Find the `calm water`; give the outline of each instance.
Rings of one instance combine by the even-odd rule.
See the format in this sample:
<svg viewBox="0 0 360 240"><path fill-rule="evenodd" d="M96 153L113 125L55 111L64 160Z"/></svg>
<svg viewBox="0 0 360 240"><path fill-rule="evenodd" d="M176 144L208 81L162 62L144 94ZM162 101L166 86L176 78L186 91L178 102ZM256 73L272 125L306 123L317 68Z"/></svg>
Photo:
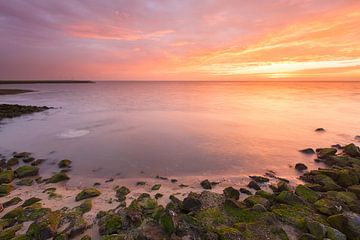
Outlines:
<svg viewBox="0 0 360 240"><path fill-rule="evenodd" d="M280 176L296 176L295 171L288 165L303 162L314 168L313 157L301 155L297 150L307 147L327 146L332 144L354 142L354 137L360 134L360 83L300 83L198 82L99 82L95 84L6 85L0 87L13 88L36 89L38 93L8 96L0 96L0 102L52 106L56 109L11 120L0 126L0 152L9 154L14 151L30 151L51 161L60 158L68 158L74 161L74 172L78 174L108 177L117 174L124 177L138 177L141 170L151 177L158 174L175 176L190 175L231 175L257 173L262 174L268 169L275 170ZM315 133L314 128L322 127L326 129L326 133Z"/></svg>

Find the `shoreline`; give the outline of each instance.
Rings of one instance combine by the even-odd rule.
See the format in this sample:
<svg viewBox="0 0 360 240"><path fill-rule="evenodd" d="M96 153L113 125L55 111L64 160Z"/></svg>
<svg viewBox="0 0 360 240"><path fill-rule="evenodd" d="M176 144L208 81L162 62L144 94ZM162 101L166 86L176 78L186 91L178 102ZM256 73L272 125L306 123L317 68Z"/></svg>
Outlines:
<svg viewBox="0 0 360 240"><path fill-rule="evenodd" d="M25 93L36 92L35 90L19 89L0 89L0 96L3 95L13 95Z"/></svg>
<svg viewBox="0 0 360 240"><path fill-rule="evenodd" d="M4 80L0 80L0 85L3 84L65 84L70 83L96 83L95 81L85 80L17 80L12 81L8 80L9 81Z"/></svg>

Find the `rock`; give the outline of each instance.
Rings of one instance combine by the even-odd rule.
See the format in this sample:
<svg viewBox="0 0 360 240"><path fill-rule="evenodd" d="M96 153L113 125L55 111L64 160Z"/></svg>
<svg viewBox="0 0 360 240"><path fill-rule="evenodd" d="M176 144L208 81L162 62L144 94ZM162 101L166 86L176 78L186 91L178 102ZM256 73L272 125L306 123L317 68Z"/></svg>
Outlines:
<svg viewBox="0 0 360 240"><path fill-rule="evenodd" d="M89 198L96 197L100 195L101 195L101 193L98 189L94 188L87 188L83 190L78 194L77 195L75 199L77 201L78 201Z"/></svg>
<svg viewBox="0 0 360 240"><path fill-rule="evenodd" d="M161 188L161 184L157 184L153 185L151 189L152 191L156 191L160 189Z"/></svg>
<svg viewBox="0 0 360 240"><path fill-rule="evenodd" d="M136 186L143 186L147 183L144 181L138 181L136 184Z"/></svg>
<svg viewBox="0 0 360 240"><path fill-rule="evenodd" d="M88 199L84 201L75 209L77 209L83 214L88 212L91 211L92 207L92 201Z"/></svg>
<svg viewBox="0 0 360 240"><path fill-rule="evenodd" d="M201 203L197 198L193 197L189 194L189 196L185 198L182 204L182 210L186 211L184 212L189 212L198 211L201 207L202 204Z"/></svg>
<svg viewBox="0 0 360 240"><path fill-rule="evenodd" d="M250 196L245 199L244 202L248 207L252 207L257 204L261 204L262 205L266 208L268 208L270 205L270 203L268 199L262 197L257 195L252 195L254 196Z"/></svg>
<svg viewBox="0 0 360 240"><path fill-rule="evenodd" d="M33 204L38 202L42 200L39 198L33 197L31 198L30 198L24 201L24 203L20 206L25 207L27 207L33 205Z"/></svg>
<svg viewBox="0 0 360 240"><path fill-rule="evenodd" d="M56 212L51 212L39 219L32 223L29 227L26 233L26 235L30 237L32 239L44 240L55 237L58 226L60 222L61 216L60 211L54 211Z"/></svg>
<svg viewBox="0 0 360 240"><path fill-rule="evenodd" d="M13 154L13 157L20 158L25 158L30 157L31 153L27 152L20 152L22 153L17 153Z"/></svg>
<svg viewBox="0 0 360 240"><path fill-rule="evenodd" d="M323 190L328 191L333 191L331 190L338 191L342 189L342 187L337 184L333 180L333 179L323 174L317 174L313 176L313 182L321 185Z"/></svg>
<svg viewBox="0 0 360 240"><path fill-rule="evenodd" d="M317 239L314 235L306 233L304 233L297 239L300 240L317 240Z"/></svg>
<svg viewBox="0 0 360 240"><path fill-rule="evenodd" d="M116 195L117 199L121 202L121 201L125 201L126 197L130 192L130 191L127 187L123 186L122 187L116 188Z"/></svg>
<svg viewBox="0 0 360 240"><path fill-rule="evenodd" d="M99 224L99 234L102 235L108 235L120 233L122 229L123 224L121 216L114 213L110 213L110 212L100 219Z"/></svg>
<svg viewBox="0 0 360 240"><path fill-rule="evenodd" d="M349 186L348 189L349 191L355 193L360 200L360 185L351 185L353 186Z"/></svg>
<svg viewBox="0 0 360 240"><path fill-rule="evenodd" d="M36 166L41 165L44 161L45 163L46 159L37 159L31 163L31 166Z"/></svg>
<svg viewBox="0 0 360 240"><path fill-rule="evenodd" d="M258 183L262 183L269 182L269 178L264 177L260 176L249 176L251 179Z"/></svg>
<svg viewBox="0 0 360 240"><path fill-rule="evenodd" d="M0 197L8 195L13 189L13 186L9 184L0 184Z"/></svg>
<svg viewBox="0 0 360 240"><path fill-rule="evenodd" d="M350 240L358 240L360 235L360 215L355 213L350 212L346 212L344 213L331 216L327 219L331 226L335 228L346 235Z"/></svg>
<svg viewBox="0 0 360 240"><path fill-rule="evenodd" d="M171 183L175 183L179 181L176 179L171 179Z"/></svg>
<svg viewBox="0 0 360 240"><path fill-rule="evenodd" d="M71 167L72 161L68 159L64 159L58 162L58 167L61 168L67 168Z"/></svg>
<svg viewBox="0 0 360 240"><path fill-rule="evenodd" d="M267 209L261 204L255 204L252 208L253 211L260 212L267 212Z"/></svg>
<svg viewBox="0 0 360 240"><path fill-rule="evenodd" d="M290 191L292 190L289 185L285 182L284 181L279 181L277 184L277 188L275 189L279 192L284 191Z"/></svg>
<svg viewBox="0 0 360 240"><path fill-rule="evenodd" d="M332 148L318 148L320 149L316 149L317 154L318 158L323 159L328 157L333 156L336 154L337 150L338 149Z"/></svg>
<svg viewBox="0 0 360 240"><path fill-rule="evenodd" d="M302 153L305 154L315 154L315 151L311 148L306 148L298 151Z"/></svg>
<svg viewBox="0 0 360 240"><path fill-rule="evenodd" d="M12 199L8 201L3 203L3 207L6 208L11 206L16 205L20 202L22 201L22 199L18 197L16 197L12 198Z"/></svg>
<svg viewBox="0 0 360 240"><path fill-rule="evenodd" d="M300 171L300 172L305 170L309 168L304 164L302 163L296 163L295 168L296 170Z"/></svg>
<svg viewBox="0 0 360 240"><path fill-rule="evenodd" d="M346 235L334 228L326 226L326 237L331 240L347 240L347 239Z"/></svg>
<svg viewBox="0 0 360 240"><path fill-rule="evenodd" d="M355 144L351 143L352 144L349 144L344 147L343 152L352 157L360 157L360 150Z"/></svg>
<svg viewBox="0 0 360 240"><path fill-rule="evenodd" d="M11 158L6 162L6 166L9 167L15 166L15 165L19 164L19 159L15 157L12 158Z"/></svg>
<svg viewBox="0 0 360 240"><path fill-rule="evenodd" d="M239 192L240 190L240 192L248 195L252 195L252 192L245 188L240 188Z"/></svg>
<svg viewBox="0 0 360 240"><path fill-rule="evenodd" d="M292 205L299 204L304 204L304 201L299 197L292 192L286 191L282 191L277 197L276 195L276 200L279 202L288 204Z"/></svg>
<svg viewBox="0 0 360 240"><path fill-rule="evenodd" d="M29 163L34 161L36 159L32 157L26 157L28 158L24 158L22 159L24 163Z"/></svg>
<svg viewBox="0 0 360 240"><path fill-rule="evenodd" d="M3 219L21 219L24 215L24 209L22 207L18 207L16 208L15 208L6 213L2 218Z"/></svg>
<svg viewBox="0 0 360 240"><path fill-rule="evenodd" d="M7 240L14 239L17 231L18 231L23 227L21 226L23 225L20 224L16 225L12 227L6 228L5 230L1 231L0 232L0 239L3 240Z"/></svg>
<svg viewBox="0 0 360 240"><path fill-rule="evenodd" d="M323 128L317 128L316 127L315 132L325 132L325 129Z"/></svg>
<svg viewBox="0 0 360 240"><path fill-rule="evenodd" d="M253 180L252 180L248 183L247 187L257 190L261 190L260 186Z"/></svg>
<svg viewBox="0 0 360 240"><path fill-rule="evenodd" d="M11 183L14 177L14 174L12 170L2 170L4 171L0 172L0 184L7 183Z"/></svg>
<svg viewBox="0 0 360 240"><path fill-rule="evenodd" d="M34 181L32 180L34 179L30 179L26 178L28 179L22 179L16 182L15 184L19 186L32 186Z"/></svg>
<svg viewBox="0 0 360 240"><path fill-rule="evenodd" d="M212 185L210 181L208 179L206 179L204 180L199 184L205 189L212 189Z"/></svg>
<svg viewBox="0 0 360 240"><path fill-rule="evenodd" d="M113 182L115 180L112 178L105 180L105 183Z"/></svg>
<svg viewBox="0 0 360 240"><path fill-rule="evenodd" d="M306 219L306 225L309 232L317 238L315 239L323 239L326 235L326 226L316 221Z"/></svg>
<svg viewBox="0 0 360 240"><path fill-rule="evenodd" d="M66 181L70 179L70 178L67 174L63 172L58 172L60 173L57 173L52 176L48 179L46 180L46 184L53 183L57 183L62 181Z"/></svg>
<svg viewBox="0 0 360 240"><path fill-rule="evenodd" d="M15 176L19 178L29 177L33 176L37 176L39 172L39 167L29 166L25 165L27 166L22 166L16 169L15 172Z"/></svg>
<svg viewBox="0 0 360 240"><path fill-rule="evenodd" d="M163 197L163 194L159 193L156 193L154 197L156 198L154 199L159 199Z"/></svg>
<svg viewBox="0 0 360 240"><path fill-rule="evenodd" d="M343 149L343 147L339 144L335 144L331 145L332 148Z"/></svg>
<svg viewBox="0 0 360 240"><path fill-rule="evenodd" d="M327 215L331 215L341 213L343 208L341 204L340 204L336 201L326 198L324 198L319 200L314 203L315 208L322 213Z"/></svg>
<svg viewBox="0 0 360 240"><path fill-rule="evenodd" d="M175 231L176 225L175 217L176 215L173 211L169 210L165 210L163 214L161 215L159 220L160 224L164 230L168 235L170 235Z"/></svg>
<svg viewBox="0 0 360 240"><path fill-rule="evenodd" d="M226 198L231 198L237 200L239 199L240 195L239 191L232 187L228 187L224 189L223 192Z"/></svg>
<svg viewBox="0 0 360 240"><path fill-rule="evenodd" d="M84 236L79 240L91 240L92 238L88 235L86 235Z"/></svg>
<svg viewBox="0 0 360 240"><path fill-rule="evenodd" d="M312 203L316 202L320 197L320 195L316 192L309 188L303 185L298 185L295 190L295 193L300 197L306 201Z"/></svg>

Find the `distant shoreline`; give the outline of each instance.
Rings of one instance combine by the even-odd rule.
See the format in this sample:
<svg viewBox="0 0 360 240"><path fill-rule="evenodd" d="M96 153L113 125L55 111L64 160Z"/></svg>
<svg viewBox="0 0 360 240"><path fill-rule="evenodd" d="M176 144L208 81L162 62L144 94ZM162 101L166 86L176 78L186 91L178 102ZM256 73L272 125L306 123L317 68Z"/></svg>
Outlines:
<svg viewBox="0 0 360 240"><path fill-rule="evenodd" d="M0 96L3 95L11 95L24 93L35 92L34 90L18 89L0 89Z"/></svg>
<svg viewBox="0 0 360 240"><path fill-rule="evenodd" d="M59 84L76 83L95 83L95 81L83 80L43 80L45 81L39 80L28 80L30 81L23 80L19 81L19 80L14 81L8 80L0 80L0 84Z"/></svg>

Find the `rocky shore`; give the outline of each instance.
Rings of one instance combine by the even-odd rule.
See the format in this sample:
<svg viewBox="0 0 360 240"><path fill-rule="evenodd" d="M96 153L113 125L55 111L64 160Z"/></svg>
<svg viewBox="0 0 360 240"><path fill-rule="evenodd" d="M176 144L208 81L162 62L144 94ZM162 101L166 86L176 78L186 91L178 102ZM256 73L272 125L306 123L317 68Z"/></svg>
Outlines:
<svg viewBox="0 0 360 240"><path fill-rule="evenodd" d="M0 104L0 121L6 118L13 118L28 114L34 113L37 112L41 112L50 109L50 107L44 106L29 106L14 104Z"/></svg>
<svg viewBox="0 0 360 240"><path fill-rule="evenodd" d="M275 239L299 239L303 240L322 239L340 240L345 239L360 240L360 149L353 143L348 145L317 149L313 151L316 155L315 161L326 164L326 168L308 171L306 165L298 163L296 169L302 172L301 178L305 183L293 187L284 179L278 178L272 173L268 173L263 176L249 176L249 184L239 189L229 186L223 189L223 193L214 193L211 188L219 183L205 180L198 183L204 190L197 193L191 192L181 199L174 192L164 204L159 204L163 196L160 191L162 183L154 184L149 191L138 194L136 198L129 199L131 192L128 186L115 186L106 196L113 207L105 209L95 205L96 200L106 194L100 190L100 182L75 192L70 199L75 206L61 205L62 194L57 191L71 178L71 160L65 159L57 162L58 171L48 178L39 177L40 168L45 160L35 158L28 152L15 153L10 157L1 159L0 188L1 203L0 208L0 239L124 239ZM20 187L30 191L37 186L41 186L43 194L25 199L11 195ZM56 201L55 208L43 207L44 201ZM156 180L167 180L177 184L175 180L157 176ZM93 218L87 217L89 213L96 211ZM141 187L146 182L138 182L136 186ZM276 178L276 183L269 180Z"/></svg>

